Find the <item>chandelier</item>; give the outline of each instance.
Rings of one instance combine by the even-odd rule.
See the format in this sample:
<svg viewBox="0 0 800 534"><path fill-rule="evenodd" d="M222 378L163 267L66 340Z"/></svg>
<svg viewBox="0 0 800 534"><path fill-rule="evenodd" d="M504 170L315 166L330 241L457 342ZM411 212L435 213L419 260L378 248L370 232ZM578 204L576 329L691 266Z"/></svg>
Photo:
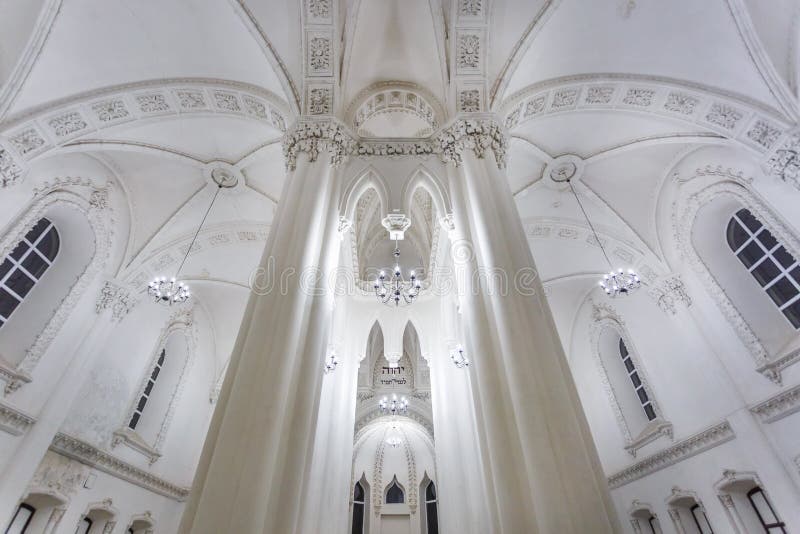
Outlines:
<svg viewBox="0 0 800 534"><path fill-rule="evenodd" d="M188 285L177 278L193 247L205 221L213 206L221 189L234 187L238 181L237 177L222 168L216 168L211 173L211 177L217 186L214 196L199 225L174 276L170 278L162 276L154 278L147 286L147 293L155 302L170 306L187 301L191 295Z"/></svg>
<svg viewBox="0 0 800 534"><path fill-rule="evenodd" d="M393 448L398 448L402 443L402 439L396 436L392 436L386 439L386 443L389 445Z"/></svg>
<svg viewBox="0 0 800 534"><path fill-rule="evenodd" d="M385 396L379 401L379 408L382 414L394 416L401 415L407 415L409 403L407 398L404 396L400 398L394 393L390 399Z"/></svg>
<svg viewBox="0 0 800 534"><path fill-rule="evenodd" d="M414 270L410 270L408 282L403 278L399 261L400 257L399 240L403 240L405 231L410 225L410 220L402 214L391 214L382 220L383 226L389 231L390 237L395 243L393 254L395 265L389 276L385 270L380 271L373 284L375 294L379 301L384 304L398 306L402 303L407 305L413 303L421 291L421 284Z"/></svg>
<svg viewBox="0 0 800 534"><path fill-rule="evenodd" d="M451 359L457 368L462 369L470 365L468 358L464 355L464 351L463 346L459 345L450 353Z"/></svg>
<svg viewBox="0 0 800 534"><path fill-rule="evenodd" d="M326 374L331 373L336 370L339 363L339 361L336 355L335 351L332 350L329 355L329 356L324 365L325 371Z"/></svg>
<svg viewBox="0 0 800 534"><path fill-rule="evenodd" d="M593 234L595 240L599 246L611 270L599 281L599 285L609 297L624 296L631 293L640 287L641 282L637 274L631 269L624 270L620 268L614 269L601 240L600 240L596 231L572 184L571 179L567 178L567 182Z"/></svg>

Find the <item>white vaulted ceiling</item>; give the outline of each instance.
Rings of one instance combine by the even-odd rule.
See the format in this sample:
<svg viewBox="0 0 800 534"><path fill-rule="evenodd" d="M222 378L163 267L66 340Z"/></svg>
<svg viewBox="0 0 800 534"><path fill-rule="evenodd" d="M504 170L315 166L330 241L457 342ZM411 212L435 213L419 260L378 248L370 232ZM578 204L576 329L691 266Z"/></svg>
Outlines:
<svg viewBox="0 0 800 534"><path fill-rule="evenodd" d="M444 62L443 49L444 45L441 25L441 9L436 2L428 0L354 0L349 3L345 45L344 66L342 76L343 100L348 103L362 90L377 82L396 80L412 83L425 88L441 101L446 93L447 77Z"/></svg>

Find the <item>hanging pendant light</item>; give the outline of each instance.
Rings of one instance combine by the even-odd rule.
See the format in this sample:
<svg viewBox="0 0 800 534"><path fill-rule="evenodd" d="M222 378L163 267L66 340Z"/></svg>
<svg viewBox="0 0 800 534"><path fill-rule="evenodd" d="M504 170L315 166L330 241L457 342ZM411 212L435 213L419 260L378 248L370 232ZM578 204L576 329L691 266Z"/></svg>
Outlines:
<svg viewBox="0 0 800 534"><path fill-rule="evenodd" d="M574 196L606 260L611 270L599 281L599 285L609 297L625 296L630 294L640 287L641 281L637 274L631 269L614 268L600 239L593 225L576 192L570 179L567 179L570 189Z"/></svg>
<svg viewBox="0 0 800 534"><path fill-rule="evenodd" d="M462 369L470 365L469 359L465 356L463 347L459 344L450 354L452 360L454 364L457 368Z"/></svg>
<svg viewBox="0 0 800 534"><path fill-rule="evenodd" d="M393 255L395 265L391 270L391 275L387 274L386 270L380 270L378 277L374 280L373 287L377 299L384 304L398 306L412 304L420 294L422 286L414 270L409 271L409 281L404 279L400 266L400 259L399 240L403 240L405 231L410 227L411 222L409 218L400 213L393 213L382 219L382 225L388 230L390 239L394 240L395 244Z"/></svg>
<svg viewBox="0 0 800 534"><path fill-rule="evenodd" d="M169 306L186 301L192 296L188 285L178 279L180 272L188 257L221 189L235 187L238 181L237 177L225 170L218 168L211 171L211 177L217 186L214 196L199 225L174 276L170 278L163 276L154 278L147 286L147 293L155 302Z"/></svg>
<svg viewBox="0 0 800 534"><path fill-rule="evenodd" d="M398 242L395 238L395 247L393 254L395 261L395 265L391 272L391 276L387 276L386 271L381 270L373 285L377 299L385 304L393 304L398 307L401 304L412 304L421 291L421 283L417 277L415 271L411 270L409 274L409 280L407 283L403 278L399 262L400 254Z"/></svg>
<svg viewBox="0 0 800 534"><path fill-rule="evenodd" d="M391 399L385 396L379 401L379 410L385 415L389 415L393 416L400 415L406 415L408 412L409 401L405 396L398 398L397 394L392 394Z"/></svg>

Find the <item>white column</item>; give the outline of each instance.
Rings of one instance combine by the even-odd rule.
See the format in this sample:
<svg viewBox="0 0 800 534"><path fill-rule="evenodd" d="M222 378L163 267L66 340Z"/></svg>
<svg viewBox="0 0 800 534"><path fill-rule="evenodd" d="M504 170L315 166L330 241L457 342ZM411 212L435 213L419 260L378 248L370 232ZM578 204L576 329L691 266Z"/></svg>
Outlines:
<svg viewBox="0 0 800 534"><path fill-rule="evenodd" d="M458 369L451 360L449 352L455 342L463 342L458 333L456 304L450 299L442 299L441 305L440 334L434 341L435 350L431 356L430 367L433 420L435 432L436 464L436 483L440 532L456 532L466 534L483 534L490 531L487 504L488 498L483 489L481 473L481 462L468 369ZM424 494L419 501L424 505Z"/></svg>
<svg viewBox="0 0 800 534"><path fill-rule="evenodd" d="M493 496L493 533L612 533L620 530L600 465L540 281L534 277L534 263L508 183L502 169L505 146L502 133L492 120L457 121L442 138L446 157L457 166L448 173L455 218L456 262L461 265L462 275L459 281L467 344L473 363L470 367L488 495ZM490 288L486 277L479 277L479 272L506 275L509 289Z"/></svg>
<svg viewBox="0 0 800 534"><path fill-rule="evenodd" d="M334 321L334 326L330 345L335 346L340 362L336 370L324 376L321 397L320 415L316 430L318 438L315 444L311 478L313 490L308 492L304 507L302 533L315 534L322 532L346 532L349 524L349 503L352 496L351 478L358 370L360 357L358 337L366 337L365 330L354 325L347 308L348 298L337 298Z"/></svg>
<svg viewBox="0 0 800 534"><path fill-rule="evenodd" d="M249 534L292 533L300 531L302 505L309 485L318 482L309 479L322 378L333 300L326 283L337 262L340 241L337 235L340 179L333 165L343 152L341 132L329 123L301 123L286 139L284 149L290 170L261 264L276 276L274 285L251 295L203 451L193 489L179 531L185 533L245 532ZM287 281L285 292L278 283L282 274Z"/></svg>

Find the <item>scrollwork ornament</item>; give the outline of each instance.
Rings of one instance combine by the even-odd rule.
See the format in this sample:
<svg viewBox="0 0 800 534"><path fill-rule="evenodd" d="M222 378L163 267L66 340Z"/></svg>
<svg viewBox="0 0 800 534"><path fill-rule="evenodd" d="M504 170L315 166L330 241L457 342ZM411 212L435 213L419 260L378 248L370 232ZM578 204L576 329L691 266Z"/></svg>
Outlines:
<svg viewBox="0 0 800 534"><path fill-rule="evenodd" d="M310 162L316 162L321 152L328 152L330 157L330 164L336 166L342 163L355 149L356 143L344 127L333 121L309 121L300 123L283 138L283 151L287 170L292 171L296 169L298 153L306 153Z"/></svg>
<svg viewBox="0 0 800 534"><path fill-rule="evenodd" d="M477 158L482 160L485 156L488 149L494 153L498 168L505 168L507 145L506 138L501 128L495 121L488 119L460 119L437 136L438 147L441 152L443 161L459 166L463 163L462 153L466 150L472 150Z"/></svg>

